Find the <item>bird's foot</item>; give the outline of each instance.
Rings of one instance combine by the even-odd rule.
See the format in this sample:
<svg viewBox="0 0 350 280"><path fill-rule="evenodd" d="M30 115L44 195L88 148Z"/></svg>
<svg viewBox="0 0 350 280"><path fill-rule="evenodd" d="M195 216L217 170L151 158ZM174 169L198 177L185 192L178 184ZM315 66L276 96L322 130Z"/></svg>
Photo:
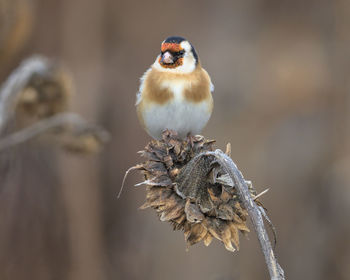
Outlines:
<svg viewBox="0 0 350 280"><path fill-rule="evenodd" d="M194 137L191 133L190 131L187 135L187 138L191 148L193 148L194 144Z"/></svg>

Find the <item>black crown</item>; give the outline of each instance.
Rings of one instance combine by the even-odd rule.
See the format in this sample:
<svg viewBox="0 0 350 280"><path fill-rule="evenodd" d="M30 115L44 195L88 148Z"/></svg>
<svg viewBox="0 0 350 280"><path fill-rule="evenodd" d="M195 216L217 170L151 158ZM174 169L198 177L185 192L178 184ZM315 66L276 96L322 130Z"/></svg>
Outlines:
<svg viewBox="0 0 350 280"><path fill-rule="evenodd" d="M175 43L179 44L187 39L184 38L179 36L170 36L172 37L168 37L164 42L165 43Z"/></svg>

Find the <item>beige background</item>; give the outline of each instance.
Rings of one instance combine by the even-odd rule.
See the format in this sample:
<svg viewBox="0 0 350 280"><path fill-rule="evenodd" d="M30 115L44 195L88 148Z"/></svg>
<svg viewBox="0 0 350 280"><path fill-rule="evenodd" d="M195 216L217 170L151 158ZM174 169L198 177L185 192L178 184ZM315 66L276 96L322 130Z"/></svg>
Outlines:
<svg viewBox="0 0 350 280"><path fill-rule="evenodd" d="M22 59L32 54L39 53L61 61L71 70L76 88L72 108L90 120L101 124L111 132L112 140L99 155L77 157L63 153L46 143L27 143L0 156L0 279L47 279L93 280L100 279L214 279L269 279L255 234L251 233L248 240L242 239L241 251L232 255L217 241L207 248L201 243L186 252L183 233L173 231L169 225L159 222L154 212L137 210L144 200L145 189L131 187L142 179L139 174L130 175L120 201L116 199L125 170L140 160L136 152L142 149L149 139L138 123L134 105L139 78L154 60L159 51L161 41L171 35L185 36L195 46L204 67L209 73L215 86L213 115L203 133L206 137L217 139L217 147L224 148L227 142L232 142L232 157L244 174L260 191L268 187L270 191L262 200L277 229L278 236L277 255L288 279L348 279L350 256L350 86L349 82L350 56L350 4L347 0L319 1L250 0L218 1L34 0L1 0L0 13L7 16L21 14L16 20L21 23L18 42L5 46L7 17L2 16L0 76L2 81Z"/></svg>

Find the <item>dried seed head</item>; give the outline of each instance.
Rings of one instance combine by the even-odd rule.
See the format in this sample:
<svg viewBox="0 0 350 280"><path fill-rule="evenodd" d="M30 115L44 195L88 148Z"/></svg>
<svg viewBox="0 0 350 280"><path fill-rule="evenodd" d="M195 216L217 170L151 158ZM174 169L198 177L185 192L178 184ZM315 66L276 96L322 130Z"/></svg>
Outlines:
<svg viewBox="0 0 350 280"><path fill-rule="evenodd" d="M167 221L171 223L175 230L183 230L188 246L203 241L206 246L210 244L213 238L220 240L224 245L226 249L232 252L239 249L239 232L244 234L249 232L246 222L248 214L241 203L231 180L226 179L226 175L212 156L205 155L205 151L212 151L214 141L206 139L202 136L191 136L184 140L178 138L176 132L170 131L165 131L161 140L152 140L140 154L146 158L145 162L134 167L142 172L145 177L145 181L139 184L147 186L146 200L141 209L151 208L155 209L159 216L161 221Z"/></svg>
<svg viewBox="0 0 350 280"><path fill-rule="evenodd" d="M15 110L16 114L17 125L24 127L43 119L65 111L67 110L73 89L71 77L64 68L60 67L53 63L49 68L47 72L33 74L29 80L28 83L19 96Z"/></svg>

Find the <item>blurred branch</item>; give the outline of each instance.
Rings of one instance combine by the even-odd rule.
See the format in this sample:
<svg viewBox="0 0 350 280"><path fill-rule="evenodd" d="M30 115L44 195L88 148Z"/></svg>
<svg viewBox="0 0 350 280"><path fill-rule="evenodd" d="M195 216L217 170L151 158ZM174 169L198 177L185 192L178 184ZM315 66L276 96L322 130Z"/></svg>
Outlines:
<svg viewBox="0 0 350 280"><path fill-rule="evenodd" d="M29 140L51 129L58 128L64 128L68 125L75 131L94 131L101 143L102 142L107 142L109 138L109 134L105 130L95 125L89 123L79 115L74 113L62 113L52 117L42 120L30 126L19 131L9 135L0 140L0 151L24 142Z"/></svg>
<svg viewBox="0 0 350 280"><path fill-rule="evenodd" d="M278 280L285 279L283 270L278 263L275 256L264 225L263 218L261 211L254 201L250 193L247 185L244 179L242 174L237 167L230 157L224 153L220 150L216 150L215 152L206 152L205 155L210 155L215 157L216 161L220 164L230 177L235 184L234 184L237 189L240 198L243 204L248 212L257 235L263 252L270 276L271 280ZM267 215L264 212L263 215Z"/></svg>

